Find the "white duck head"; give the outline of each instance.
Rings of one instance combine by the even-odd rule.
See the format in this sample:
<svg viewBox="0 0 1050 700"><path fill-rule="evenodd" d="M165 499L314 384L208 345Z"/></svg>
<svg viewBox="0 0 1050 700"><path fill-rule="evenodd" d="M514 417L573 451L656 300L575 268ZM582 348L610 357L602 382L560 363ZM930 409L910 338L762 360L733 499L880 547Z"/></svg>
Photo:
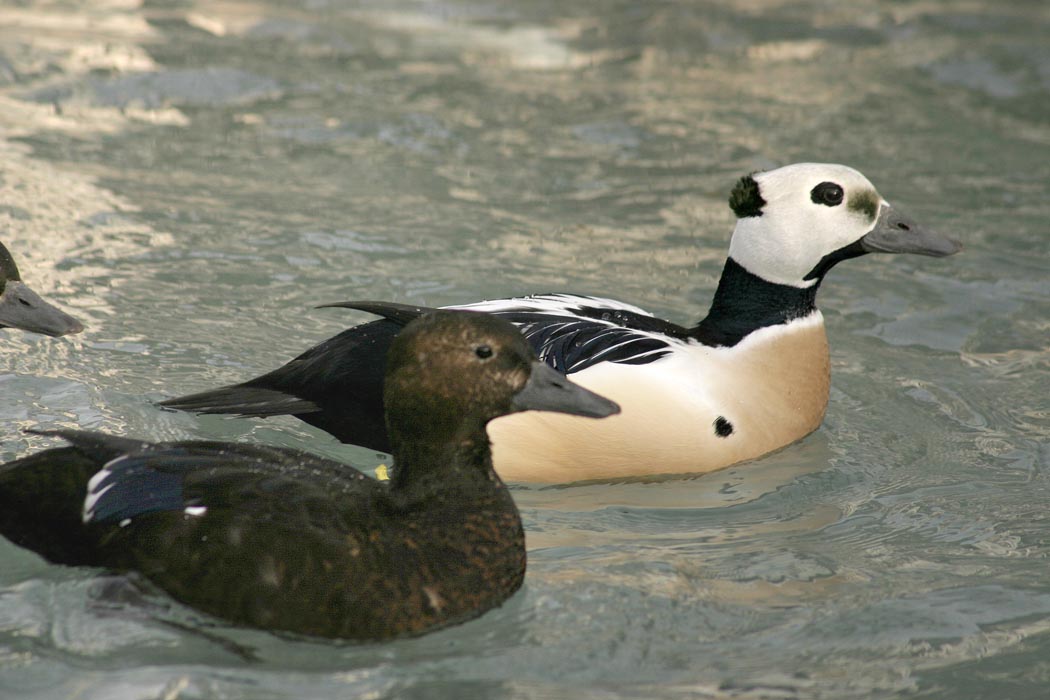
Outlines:
<svg viewBox="0 0 1050 700"><path fill-rule="evenodd" d="M746 176L737 183L730 197L730 205L739 218L730 245L729 256L748 271L769 282L803 288L815 286L834 263L870 252L911 253L940 257L955 254L962 246L948 237L926 230L891 206L864 175L849 167L836 164L800 163Z"/></svg>

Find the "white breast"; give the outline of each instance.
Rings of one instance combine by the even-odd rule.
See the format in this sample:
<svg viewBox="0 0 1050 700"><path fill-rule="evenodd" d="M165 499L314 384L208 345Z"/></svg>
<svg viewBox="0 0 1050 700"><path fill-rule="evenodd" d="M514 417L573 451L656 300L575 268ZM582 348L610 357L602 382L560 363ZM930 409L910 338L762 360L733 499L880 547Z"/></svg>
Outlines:
<svg viewBox="0 0 1050 700"><path fill-rule="evenodd" d="M643 366L604 362L572 375L574 381L621 404L622 414L599 420L530 411L496 419L488 425L495 465L502 478L511 481L565 482L652 474L701 473L711 471L773 451L807 435L820 425L827 405L830 382L828 349L822 315L816 311L804 318L756 331L734 347L712 348L696 343L681 344L671 355ZM718 436L714 424L720 417L733 426L731 435Z"/></svg>

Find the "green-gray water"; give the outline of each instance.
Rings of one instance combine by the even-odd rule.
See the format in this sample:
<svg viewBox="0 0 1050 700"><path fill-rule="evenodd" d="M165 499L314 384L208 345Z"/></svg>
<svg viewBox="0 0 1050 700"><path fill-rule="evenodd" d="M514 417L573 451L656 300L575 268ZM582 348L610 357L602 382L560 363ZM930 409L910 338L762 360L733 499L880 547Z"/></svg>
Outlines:
<svg viewBox="0 0 1050 700"><path fill-rule="evenodd" d="M22 428L79 426L152 439L215 438L277 442L372 466L374 454L343 446L293 420L243 421L160 412L153 401L257 375L366 316L314 305L367 298L439 305L532 292L569 291L613 296L683 323L703 316L734 224L725 200L735 178L752 170L806 160L847 163L866 174L886 198L926 225L959 236L967 250L946 260L874 256L844 263L830 274L820 295L832 346L833 384L827 419L818 433L763 460L697 479L516 491L530 539L529 573L524 591L480 620L421 639L361 648L306 642L202 623L186 611L117 598L95 571L59 568L0 540L0 697L104 699L175 698L1045 698L1050 692L1050 270L1050 9L1045 2L728 0L712 2L247 0L239 2L102 0L86 3L31 1L0 4L0 231L30 284L89 324L82 336L57 340L0 330L0 458L11 459L52 443Z"/></svg>

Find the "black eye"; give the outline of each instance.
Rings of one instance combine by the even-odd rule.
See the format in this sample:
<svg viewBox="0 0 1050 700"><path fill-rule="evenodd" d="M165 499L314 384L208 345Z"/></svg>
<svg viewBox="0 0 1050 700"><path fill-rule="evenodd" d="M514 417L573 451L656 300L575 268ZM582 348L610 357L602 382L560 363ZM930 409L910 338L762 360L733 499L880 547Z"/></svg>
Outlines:
<svg viewBox="0 0 1050 700"><path fill-rule="evenodd" d="M476 356L481 359L487 359L493 356L493 352L492 348L488 345L478 345L474 351Z"/></svg>
<svg viewBox="0 0 1050 700"><path fill-rule="evenodd" d="M837 206L843 201L844 191L842 187L832 182L822 182L813 188L811 192L811 198L814 203L830 206Z"/></svg>

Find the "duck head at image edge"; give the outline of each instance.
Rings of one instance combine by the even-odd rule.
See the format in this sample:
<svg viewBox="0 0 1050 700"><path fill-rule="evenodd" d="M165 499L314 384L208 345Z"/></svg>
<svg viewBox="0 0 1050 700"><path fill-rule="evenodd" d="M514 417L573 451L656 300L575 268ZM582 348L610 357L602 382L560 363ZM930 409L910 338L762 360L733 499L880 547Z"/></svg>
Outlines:
<svg viewBox="0 0 1050 700"><path fill-rule="evenodd" d="M42 298L22 281L19 271L8 249L0 242L0 328L14 328L55 337L81 332L85 328L81 322L50 304Z"/></svg>
<svg viewBox="0 0 1050 700"><path fill-rule="evenodd" d="M534 413L507 416L490 425L496 469L509 481L565 482L656 474L703 473L760 456L803 438L821 425L830 393L830 359L823 317L815 305L818 289L827 272L838 262L870 253L909 253L937 257L952 255L961 248L956 241L928 230L889 205L864 175L844 165L803 163L741 177L728 201L737 217L727 259L707 316L691 327L656 318L637 306L601 297L557 293L496 300L452 307L490 312L518 325L540 358L584 386L621 404L622 414L604 421L585 421L574 417ZM356 326L312 348L276 370L243 383L167 401L162 405L204 413L227 413L261 417L289 413L332 434L342 441L389 452L389 440L382 422L382 354L399 327L399 321L373 302L370 309L389 318ZM344 306L363 308L357 301Z"/></svg>
<svg viewBox="0 0 1050 700"><path fill-rule="evenodd" d="M598 418L617 413L617 405L574 384L537 360L515 326L487 314L443 310L412 322L393 342L386 367L386 411L397 468L390 483L377 482L349 466L296 450L247 444L191 441L154 444L92 432L50 431L71 443L0 466L0 533L56 564L102 567L120 572L136 572L176 599L199 610L240 625L313 636L368 641L415 635L468 620L502 603L521 586L527 564L523 526L510 493L493 469L485 424L493 418L518 411L541 410Z"/></svg>

